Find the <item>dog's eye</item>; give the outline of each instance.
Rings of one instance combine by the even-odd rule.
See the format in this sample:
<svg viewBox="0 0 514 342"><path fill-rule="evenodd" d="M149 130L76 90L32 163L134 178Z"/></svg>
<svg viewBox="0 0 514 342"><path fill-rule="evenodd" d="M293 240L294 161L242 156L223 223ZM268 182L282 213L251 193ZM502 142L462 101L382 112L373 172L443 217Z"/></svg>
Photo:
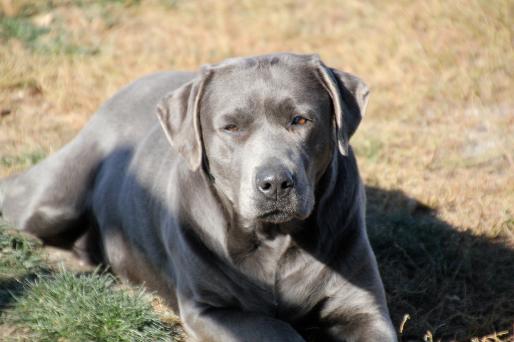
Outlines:
<svg viewBox="0 0 514 342"><path fill-rule="evenodd" d="M223 129L227 132L234 133L234 132L238 132L239 130L239 128L234 124L228 124L230 125L226 125Z"/></svg>
<svg viewBox="0 0 514 342"><path fill-rule="evenodd" d="M294 117L291 122L291 125L297 125L302 126L306 124L306 123L310 120L302 116L298 115Z"/></svg>

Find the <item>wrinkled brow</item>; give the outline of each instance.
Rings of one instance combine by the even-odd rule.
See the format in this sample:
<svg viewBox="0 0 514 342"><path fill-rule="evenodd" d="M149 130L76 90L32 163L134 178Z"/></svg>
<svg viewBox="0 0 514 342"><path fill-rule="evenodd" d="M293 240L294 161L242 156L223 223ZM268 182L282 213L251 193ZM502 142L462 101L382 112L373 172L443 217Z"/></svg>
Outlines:
<svg viewBox="0 0 514 342"><path fill-rule="evenodd" d="M284 116L288 118L294 115L300 115L298 114L309 116L311 119L317 117L318 113L328 110L318 101L312 103L308 101L304 101L296 99L292 97L288 97L286 98L278 99L270 98L265 101L266 115L270 115L275 117L279 116L282 117Z"/></svg>
<svg viewBox="0 0 514 342"><path fill-rule="evenodd" d="M240 125L247 125L251 124L254 120L256 116L255 111L251 111L247 109L241 108L237 108L237 109L219 113L216 117L214 121L215 126L220 126L231 123L236 123Z"/></svg>

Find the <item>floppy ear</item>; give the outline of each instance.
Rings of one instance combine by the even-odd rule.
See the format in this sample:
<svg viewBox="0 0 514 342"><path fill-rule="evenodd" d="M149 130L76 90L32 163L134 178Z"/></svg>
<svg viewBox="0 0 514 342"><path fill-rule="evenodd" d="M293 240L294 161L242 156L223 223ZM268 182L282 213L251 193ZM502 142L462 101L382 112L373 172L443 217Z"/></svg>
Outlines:
<svg viewBox="0 0 514 342"><path fill-rule="evenodd" d="M169 141L173 147L188 163L190 169L194 171L200 167L202 160L203 147L199 114L199 104L203 88L209 75L205 71L200 76L165 96L157 105L157 115L161 125Z"/></svg>
<svg viewBox="0 0 514 342"><path fill-rule="evenodd" d="M327 67L320 61L318 67L325 87L329 93L332 99L334 110L334 115L339 152L346 156L348 153L349 140L357 128L361 120L365 113L368 101L369 90L366 84L359 78L351 74Z"/></svg>

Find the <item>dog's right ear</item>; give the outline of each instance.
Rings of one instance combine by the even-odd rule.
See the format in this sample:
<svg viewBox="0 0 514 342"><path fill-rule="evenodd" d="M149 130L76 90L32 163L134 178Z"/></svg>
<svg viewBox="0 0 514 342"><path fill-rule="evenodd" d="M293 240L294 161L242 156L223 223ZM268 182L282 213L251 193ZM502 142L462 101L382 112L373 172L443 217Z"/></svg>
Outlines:
<svg viewBox="0 0 514 342"><path fill-rule="evenodd" d="M202 160L203 148L200 119L199 115L200 107L199 105L203 89L207 81L210 76L210 72L205 67L198 77L165 96L158 104L157 109L157 115L161 125L169 141L173 147L188 163L191 170L196 170L200 167Z"/></svg>

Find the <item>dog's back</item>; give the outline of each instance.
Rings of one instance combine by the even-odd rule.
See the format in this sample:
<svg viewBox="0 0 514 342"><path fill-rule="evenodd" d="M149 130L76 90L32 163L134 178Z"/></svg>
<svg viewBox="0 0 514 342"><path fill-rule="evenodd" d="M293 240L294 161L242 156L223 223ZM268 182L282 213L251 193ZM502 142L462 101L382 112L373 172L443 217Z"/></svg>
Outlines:
<svg viewBox="0 0 514 342"><path fill-rule="evenodd" d="M114 150L122 148L132 148L158 123L155 113L158 101L167 93L174 90L194 77L195 73L183 72L163 72L149 75L138 80L123 88L103 105L74 139L57 152L23 173L11 176L0 181L0 212L4 218L18 229L34 234L47 242L69 247L87 229L86 212L89 208L92 185L101 166Z"/></svg>

